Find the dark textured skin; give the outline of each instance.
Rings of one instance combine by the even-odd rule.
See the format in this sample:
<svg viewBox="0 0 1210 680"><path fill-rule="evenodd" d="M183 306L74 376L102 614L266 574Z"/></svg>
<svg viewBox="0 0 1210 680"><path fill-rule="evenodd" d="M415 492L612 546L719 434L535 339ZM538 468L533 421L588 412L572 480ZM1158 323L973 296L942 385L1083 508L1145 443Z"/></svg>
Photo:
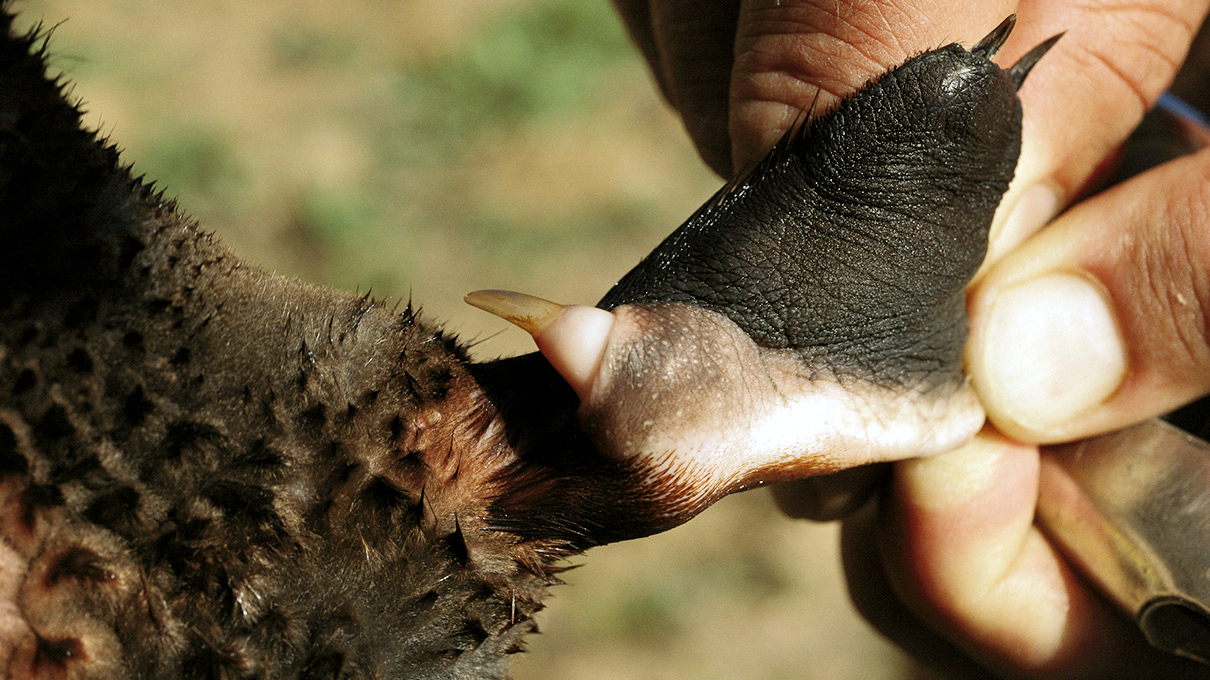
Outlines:
<svg viewBox="0 0 1210 680"><path fill-rule="evenodd" d="M669 471L653 480L640 463L609 458L580 422L575 395L537 354L475 366L456 342L412 311L266 274L245 264L119 163L115 150L80 128L80 112L65 100L62 84L48 79L36 36L12 36L10 15L2 13L0 48L0 453L0 663L10 678L505 678L507 654L518 650L564 557L594 545L653 533L686 520L716 496L681 507L694 482ZM970 94L942 103L932 98L935 82L972 59L951 46L908 64L788 142L691 222L703 245L682 244L683 230L658 252L666 271L654 276L649 259L607 298L612 304L678 294L723 310L768 346L793 348L810 360L826 355L833 369L891 382L958 370L953 352L961 337L960 289L981 257L989 215L1012 170L1019 113L996 70L974 63ZM921 155L975 143L974 161L945 151L943 173L921 167ZM877 160L885 174L846 179ZM944 122L922 137L914 121ZM899 370L893 355L906 347L910 362Z"/></svg>
<svg viewBox="0 0 1210 680"><path fill-rule="evenodd" d="M848 99L835 111L799 127L745 175L731 183L624 278L599 303L605 309L642 302L684 302L727 315L761 347L792 350L809 366L889 385L911 385L942 380L960 380L961 354L966 335L964 288L984 258L992 216L1013 175L1020 146L1020 107L1012 77L984 56L955 44L915 57Z"/></svg>

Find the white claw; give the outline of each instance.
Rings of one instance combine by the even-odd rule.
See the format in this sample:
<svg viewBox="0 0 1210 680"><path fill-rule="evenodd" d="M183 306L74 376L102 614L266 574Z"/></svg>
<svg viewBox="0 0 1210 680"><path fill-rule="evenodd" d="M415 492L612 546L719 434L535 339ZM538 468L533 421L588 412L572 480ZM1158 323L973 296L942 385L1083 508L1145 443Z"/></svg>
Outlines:
<svg viewBox="0 0 1210 680"><path fill-rule="evenodd" d="M467 303L500 317L531 334L538 348L547 360L574 390L582 402L588 399L595 383L614 322L614 315L598 308L578 305L563 305L522 293L498 290L482 290L467 294L464 299Z"/></svg>

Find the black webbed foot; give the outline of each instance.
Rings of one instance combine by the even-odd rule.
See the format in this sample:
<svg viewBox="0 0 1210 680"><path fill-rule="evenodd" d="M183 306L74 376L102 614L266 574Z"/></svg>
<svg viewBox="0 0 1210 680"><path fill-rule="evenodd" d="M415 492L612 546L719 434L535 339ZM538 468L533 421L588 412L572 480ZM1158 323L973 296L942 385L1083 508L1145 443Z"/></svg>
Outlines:
<svg viewBox="0 0 1210 680"><path fill-rule="evenodd" d="M984 259L992 216L1013 175L1020 148L1021 110L1016 89L1055 39L1042 44L1008 70L990 61L1013 27L1012 16L970 51L955 43L914 57L845 100L837 109L789 132L758 165L730 182L607 293L596 309L553 307L512 293L476 293L468 300L529 328L543 352L581 398L580 419L607 453L681 480L668 504L694 507L738 488L862 464L941 452L962 444L979 429L984 415L961 370L967 329L963 290Z"/></svg>

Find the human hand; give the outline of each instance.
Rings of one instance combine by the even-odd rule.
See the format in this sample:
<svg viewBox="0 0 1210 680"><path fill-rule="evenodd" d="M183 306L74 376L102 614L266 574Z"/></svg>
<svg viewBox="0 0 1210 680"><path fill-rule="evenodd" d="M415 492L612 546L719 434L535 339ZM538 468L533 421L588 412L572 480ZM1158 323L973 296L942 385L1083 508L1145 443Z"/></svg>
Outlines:
<svg viewBox="0 0 1210 680"><path fill-rule="evenodd" d="M1087 437L1153 417L1206 393L1209 374L1206 328L1207 201L1205 192L1206 150L1153 169L1079 203L990 268L971 294L973 337L968 350L968 367L993 422L1003 431L1035 445L1016 444L990 431L965 450L897 466L878 520L869 512L846 523L846 563L855 602L879 628L909 648L932 650L932 659L975 658L996 669L1033 677L1208 677L1210 669L1148 649L1136 628L1089 588L1034 523L1036 500L1042 496L1050 506L1072 501L1061 489L1065 475L1059 453L1036 445ZM1186 65L1184 82L1203 81L1210 63L1201 58ZM1206 129L1191 131L1202 147L1208 142ZM874 598L894 591L893 606Z"/></svg>
<svg viewBox="0 0 1210 680"><path fill-rule="evenodd" d="M971 300L973 332L967 365L994 424L1020 440L1038 443L1066 441L1116 429L1159 414L1206 393L1209 374L1206 332L1206 152L1202 152L1151 170L1129 182L1082 201L994 265L974 289ZM875 624L910 648L930 647L933 658L976 658L996 669L1032 676L1204 677L1207 670L1148 649L1135 627L1087 587L1033 522L1038 494L1055 499L1039 471L1058 464L1045 449L1012 443L990 432L964 451L897 466L879 520L856 518L846 526L847 564L855 599ZM914 625L871 595L888 590L931 626ZM1206 62L1191 65L1205 74ZM871 569L870 550L879 556Z"/></svg>
<svg viewBox="0 0 1210 680"><path fill-rule="evenodd" d="M757 156L807 109L818 111L910 54L955 40L970 41L1012 10L1020 14L1018 29L1000 55L1009 64L1043 38L1066 29L1067 35L1022 88L1025 137L1016 179L997 218L986 273L971 292L972 330L967 366L995 425L1023 442L1053 442L1093 435L1156 415L1208 391L1210 378L1205 319L1210 296L1206 282L1206 153L1179 160L1079 204L1040 234L1041 227L1086 187L1172 78L1207 7L1204 0L1154 4L1005 2L978 5L918 1L889 7L874 3L743 2L712 11L688 2L618 2L667 95L711 166L723 174ZM1017 444L990 430L969 447L951 454L899 464L878 518L868 509L846 525L847 564L855 599L870 620L910 649L973 672L972 660L1004 672L1037 676L1087 673L1171 677L1179 670L1199 672L1149 650L1136 630L1079 579L1033 523L1040 462L1038 445ZM832 516L851 511L874 485L880 471L863 468L781 492L801 515Z"/></svg>

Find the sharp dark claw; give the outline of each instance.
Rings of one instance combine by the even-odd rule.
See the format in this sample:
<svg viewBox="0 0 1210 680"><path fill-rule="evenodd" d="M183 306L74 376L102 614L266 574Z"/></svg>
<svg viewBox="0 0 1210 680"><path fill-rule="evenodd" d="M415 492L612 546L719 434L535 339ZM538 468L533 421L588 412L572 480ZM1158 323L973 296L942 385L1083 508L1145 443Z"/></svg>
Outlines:
<svg viewBox="0 0 1210 680"><path fill-rule="evenodd" d="M1010 35L1016 23L1017 15L1012 13L1000 23L997 27L969 51L989 60L993 58Z"/></svg>
<svg viewBox="0 0 1210 680"><path fill-rule="evenodd" d="M1036 64L1065 33L1065 32L1051 37L1034 48L1015 63L1010 70L1010 76L1018 89L1020 88L1028 74Z"/></svg>

